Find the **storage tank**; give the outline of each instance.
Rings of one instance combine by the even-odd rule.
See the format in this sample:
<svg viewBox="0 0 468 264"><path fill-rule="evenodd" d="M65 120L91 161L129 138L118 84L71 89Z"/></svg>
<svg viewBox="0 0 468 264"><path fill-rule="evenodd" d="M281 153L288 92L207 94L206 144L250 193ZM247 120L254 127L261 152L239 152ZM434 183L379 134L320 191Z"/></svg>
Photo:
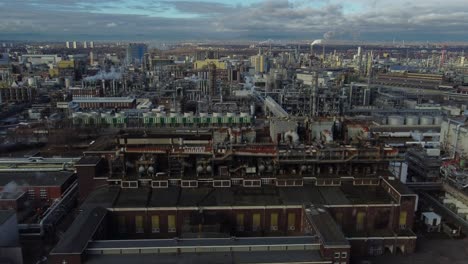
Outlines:
<svg viewBox="0 0 468 264"><path fill-rule="evenodd" d="M36 79L34 77L30 77L27 79L28 85L29 86L31 87L36 86Z"/></svg>
<svg viewBox="0 0 468 264"><path fill-rule="evenodd" d="M435 116L434 119L434 125L441 125L443 120L443 117L441 116Z"/></svg>
<svg viewBox="0 0 468 264"><path fill-rule="evenodd" d="M72 82L71 78L67 77L66 79L65 77L65 88L67 88L67 89L71 87L71 80Z"/></svg>
<svg viewBox="0 0 468 264"><path fill-rule="evenodd" d="M389 116L388 119L388 125L396 126L400 126L404 125L404 118L401 116Z"/></svg>
<svg viewBox="0 0 468 264"><path fill-rule="evenodd" d="M419 121L419 117L418 116L410 115L408 116L406 116L406 125L415 126L413 125L418 125Z"/></svg>
<svg viewBox="0 0 468 264"><path fill-rule="evenodd" d="M433 125L434 121L434 118L431 116L422 116L420 119L420 124L423 125Z"/></svg>
<svg viewBox="0 0 468 264"><path fill-rule="evenodd" d="M381 119L380 124L383 125L387 125L387 117L381 117L380 121Z"/></svg>
<svg viewBox="0 0 468 264"><path fill-rule="evenodd" d="M150 174L154 174L155 170L153 166L150 166L148 169L148 173Z"/></svg>
<svg viewBox="0 0 468 264"><path fill-rule="evenodd" d="M254 116L255 114L255 104L251 104L250 108L250 112L251 116Z"/></svg>

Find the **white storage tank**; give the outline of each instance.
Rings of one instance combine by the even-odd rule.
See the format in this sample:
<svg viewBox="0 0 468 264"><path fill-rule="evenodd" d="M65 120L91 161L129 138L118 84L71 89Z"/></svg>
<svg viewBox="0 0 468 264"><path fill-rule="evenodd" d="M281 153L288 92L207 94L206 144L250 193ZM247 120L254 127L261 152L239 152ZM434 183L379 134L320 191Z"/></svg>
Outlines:
<svg viewBox="0 0 468 264"><path fill-rule="evenodd" d="M31 87L36 86L36 79L33 77L28 77L27 81L28 85L29 86Z"/></svg>
<svg viewBox="0 0 468 264"><path fill-rule="evenodd" d="M406 116L406 125L415 126L413 125L418 125L419 121L419 117L418 116L410 115L408 116Z"/></svg>
<svg viewBox="0 0 468 264"><path fill-rule="evenodd" d="M434 121L434 118L431 116L422 116L420 119L420 124L423 125L433 125Z"/></svg>
<svg viewBox="0 0 468 264"><path fill-rule="evenodd" d="M65 80L65 88L67 88L67 89L71 87L71 85L72 81L70 77L66 77Z"/></svg>
<svg viewBox="0 0 468 264"><path fill-rule="evenodd" d="M441 116L435 116L434 119L434 125L441 125L443 120L443 117Z"/></svg>
<svg viewBox="0 0 468 264"><path fill-rule="evenodd" d="M388 119L388 125L396 126L400 126L404 125L404 117L400 116L396 116L397 115L393 116L389 116Z"/></svg>
<svg viewBox="0 0 468 264"><path fill-rule="evenodd" d="M250 112L251 116L254 116L255 114L255 104L251 104L250 108Z"/></svg>

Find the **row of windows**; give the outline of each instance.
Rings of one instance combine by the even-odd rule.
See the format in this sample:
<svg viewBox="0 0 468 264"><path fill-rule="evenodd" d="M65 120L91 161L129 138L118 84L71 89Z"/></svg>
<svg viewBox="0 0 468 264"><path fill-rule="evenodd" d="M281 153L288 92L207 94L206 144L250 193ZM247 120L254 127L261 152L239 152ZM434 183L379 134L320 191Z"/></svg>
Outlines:
<svg viewBox="0 0 468 264"><path fill-rule="evenodd" d="M347 258L347 252L340 252L342 253L338 252L336 252L335 251L334 256L335 259L340 258Z"/></svg>
<svg viewBox="0 0 468 264"><path fill-rule="evenodd" d="M48 198L48 194L47 189L41 188L40 191L40 198L42 199L46 199ZM28 192L28 198L31 199L35 199L36 196L35 189L29 189Z"/></svg>
<svg viewBox="0 0 468 264"><path fill-rule="evenodd" d="M256 213L252 215L252 231L256 231L260 229L261 225L261 215L258 213ZM270 216L270 231L277 231L278 229L278 222L279 214L277 213L271 213ZM236 219L237 231L244 231L245 221L245 215L242 213L240 213L236 215ZM287 222L288 230L293 231L295 230L296 217L296 213L288 213L288 217Z"/></svg>
<svg viewBox="0 0 468 264"><path fill-rule="evenodd" d="M364 230L365 226L365 224L364 226L366 216L366 212L358 212L356 216L356 229L357 231L361 231ZM407 218L407 213L406 211L402 211L400 212L399 221L399 226L401 229L405 229L406 228ZM338 213L336 216L338 222L341 222L343 217L342 213Z"/></svg>
<svg viewBox="0 0 468 264"><path fill-rule="evenodd" d="M160 216L154 215L155 216L151 216L151 227L152 233L159 233L160 231ZM138 233L144 233L143 216L135 216L135 232ZM168 232L176 232L176 224L175 215L169 215L167 216L168 224ZM119 232L122 233L126 233L127 231L126 219L125 216L119 216Z"/></svg>
<svg viewBox="0 0 468 264"><path fill-rule="evenodd" d="M151 218L151 227L152 233L160 233L160 216L154 214ZM278 225L279 213L270 213L270 231L278 231ZM252 215L252 231L256 231L260 230L261 224L261 214L257 213ZM236 221L237 231L244 231L245 221L245 213L240 213L236 215ZM287 222L288 230L294 231L296 226L296 213L288 213ZM144 233L143 216L135 216L135 233ZM168 228L168 232L176 232L176 220L175 215L168 215L167 218ZM119 216L118 220L119 228L119 233L126 233L127 231L126 216Z"/></svg>

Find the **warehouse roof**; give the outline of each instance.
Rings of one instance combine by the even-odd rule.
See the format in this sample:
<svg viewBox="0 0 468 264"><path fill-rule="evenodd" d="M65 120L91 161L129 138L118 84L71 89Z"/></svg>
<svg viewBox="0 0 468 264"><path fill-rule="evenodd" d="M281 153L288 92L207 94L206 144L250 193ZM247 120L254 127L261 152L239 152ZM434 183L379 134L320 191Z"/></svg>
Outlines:
<svg viewBox="0 0 468 264"><path fill-rule="evenodd" d="M11 182L17 183L15 184L20 187L25 186L60 186L65 183L68 179L74 175L74 172L68 171L63 171L41 172L0 172L0 186L4 186Z"/></svg>

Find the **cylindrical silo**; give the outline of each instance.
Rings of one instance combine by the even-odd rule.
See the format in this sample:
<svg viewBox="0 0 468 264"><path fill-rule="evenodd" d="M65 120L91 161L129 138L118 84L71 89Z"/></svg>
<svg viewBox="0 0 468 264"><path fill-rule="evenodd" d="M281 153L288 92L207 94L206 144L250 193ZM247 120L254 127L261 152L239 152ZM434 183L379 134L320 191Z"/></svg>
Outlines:
<svg viewBox="0 0 468 264"><path fill-rule="evenodd" d="M66 77L65 80L65 88L67 88L67 89L71 87L71 83L72 81L70 77Z"/></svg>
<svg viewBox="0 0 468 264"><path fill-rule="evenodd" d="M435 116L434 119L434 125L441 125L441 124L443 120L442 116Z"/></svg>
<svg viewBox="0 0 468 264"><path fill-rule="evenodd" d="M409 116L406 116L406 125L415 126L413 125L418 125L419 120L418 116L411 115L407 115Z"/></svg>
<svg viewBox="0 0 468 264"><path fill-rule="evenodd" d="M393 116L389 116L388 119L388 125L396 126L400 126L404 125L404 117L395 115Z"/></svg>
<svg viewBox="0 0 468 264"><path fill-rule="evenodd" d="M422 116L420 119L420 125L433 125L434 122L434 118L431 116Z"/></svg>

